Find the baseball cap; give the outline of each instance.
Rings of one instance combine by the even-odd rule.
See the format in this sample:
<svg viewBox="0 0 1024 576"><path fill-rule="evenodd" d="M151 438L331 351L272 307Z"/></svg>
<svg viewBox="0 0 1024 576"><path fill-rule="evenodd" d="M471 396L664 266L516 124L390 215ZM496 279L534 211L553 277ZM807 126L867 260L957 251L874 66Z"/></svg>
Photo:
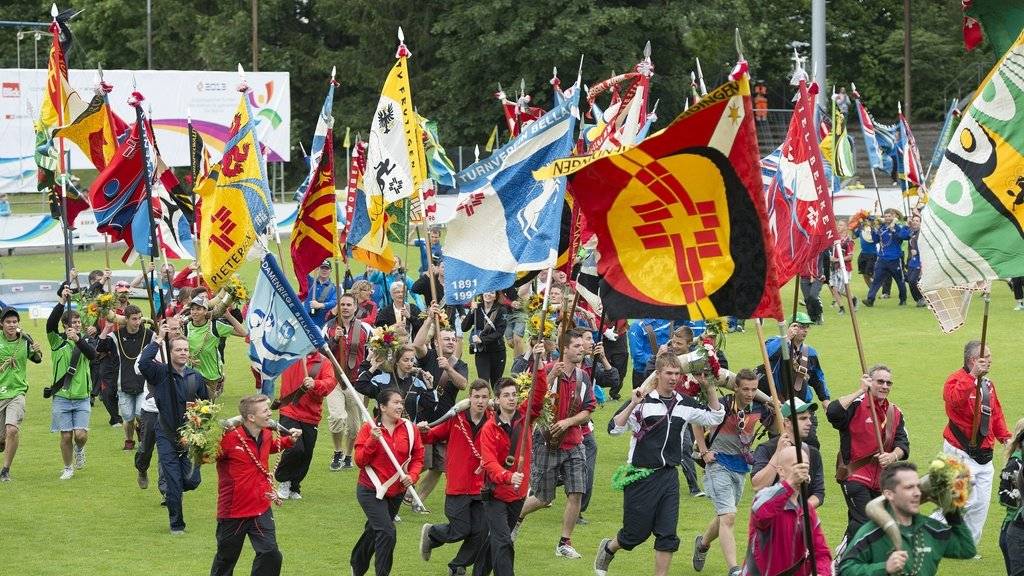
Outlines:
<svg viewBox="0 0 1024 576"><path fill-rule="evenodd" d="M205 308L209 308L209 303L207 299L205 294L200 294L192 299L190 303L191 306L199 306Z"/></svg>
<svg viewBox="0 0 1024 576"><path fill-rule="evenodd" d="M1 322L10 316L14 316L16 318L20 321L20 315L16 309L10 306L5 308L0 313L0 322Z"/></svg>
<svg viewBox="0 0 1024 576"><path fill-rule="evenodd" d="M807 313L799 311L791 318L790 325L795 323L800 324L806 326L813 324L813 322Z"/></svg>
<svg viewBox="0 0 1024 576"><path fill-rule="evenodd" d="M813 402L807 403L797 397L794 401L796 409L796 413L798 414L806 412L814 412L817 408L817 404ZM781 411L783 416L787 418L791 416L791 406L788 400L783 402L782 401Z"/></svg>
<svg viewBox="0 0 1024 576"><path fill-rule="evenodd" d="M321 263L320 268L332 269L332 263L330 259L326 259Z"/></svg>

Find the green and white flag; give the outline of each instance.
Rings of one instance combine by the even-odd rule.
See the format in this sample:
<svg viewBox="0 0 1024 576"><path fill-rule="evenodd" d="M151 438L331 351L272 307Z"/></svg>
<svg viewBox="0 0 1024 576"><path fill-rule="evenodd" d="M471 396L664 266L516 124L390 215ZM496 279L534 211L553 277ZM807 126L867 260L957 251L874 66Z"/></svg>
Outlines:
<svg viewBox="0 0 1024 576"><path fill-rule="evenodd" d="M1024 32L989 74L966 110L944 154L930 192L930 200L923 212L918 246L922 268L920 287L924 292L954 286L968 287L980 282L1024 276Z"/></svg>

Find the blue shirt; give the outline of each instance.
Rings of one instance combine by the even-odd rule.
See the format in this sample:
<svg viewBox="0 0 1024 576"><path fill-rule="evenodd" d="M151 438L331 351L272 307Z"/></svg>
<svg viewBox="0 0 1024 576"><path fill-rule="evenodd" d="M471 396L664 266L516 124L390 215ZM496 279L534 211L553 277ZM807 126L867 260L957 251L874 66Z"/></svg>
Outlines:
<svg viewBox="0 0 1024 576"><path fill-rule="evenodd" d="M827 386L825 378L816 350L805 343L807 358L808 356L807 367L808 374L801 391L797 391L796 396L805 402L812 402L815 392L820 400L830 399L830 392ZM784 340L779 337L772 337L766 343L766 350L772 365L772 374L776 389L781 398L786 397L782 384L782 361L781 344ZM763 369L759 369L761 380L760 389L768 394L767 383L764 378Z"/></svg>
<svg viewBox="0 0 1024 576"><path fill-rule="evenodd" d="M634 371L640 371L646 366L649 360L655 356L657 349L651 351L647 332L643 326L650 326L655 335L657 346L667 343L671 335L673 324L671 320L655 319L642 319L631 324L628 333L629 348L632 360Z"/></svg>
<svg viewBox="0 0 1024 576"><path fill-rule="evenodd" d="M910 238L910 231L909 227L897 223L891 231L888 227L883 227L878 230L873 232L873 237L878 247L878 255L879 259L889 261L902 259L902 243Z"/></svg>
<svg viewBox="0 0 1024 576"><path fill-rule="evenodd" d="M867 255L877 255L877 247L872 237L870 228L862 225L856 228L855 234L859 241L861 253Z"/></svg>
<svg viewBox="0 0 1024 576"><path fill-rule="evenodd" d="M322 281L309 274L307 295L304 303L306 308L317 327L322 329L327 319L327 314L337 306L337 289L334 283L329 279ZM323 308L314 310L310 308L310 304L314 299L324 304Z"/></svg>

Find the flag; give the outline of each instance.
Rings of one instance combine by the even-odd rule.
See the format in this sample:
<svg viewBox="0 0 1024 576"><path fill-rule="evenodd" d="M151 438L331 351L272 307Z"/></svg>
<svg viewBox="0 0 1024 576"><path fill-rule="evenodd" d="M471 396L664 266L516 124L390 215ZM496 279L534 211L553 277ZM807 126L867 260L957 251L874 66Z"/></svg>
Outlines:
<svg viewBox="0 0 1024 576"><path fill-rule="evenodd" d="M199 192L203 207L199 226L201 246L200 263L202 274L212 292L216 292L243 263L247 254L259 235L266 233L272 217L269 186L254 121L247 97L243 93L233 119L221 161L212 169L207 185L201 185Z"/></svg>
<svg viewBox="0 0 1024 576"><path fill-rule="evenodd" d="M1024 33L1009 52L1003 56L975 93L975 98L964 111L930 189L930 200L923 211L918 244L922 262L922 275L919 285L923 291L953 286L968 286L976 282L1024 276L1024 179L1021 175L1021 167L1024 163L1024 96L1018 72L1024 64Z"/></svg>
<svg viewBox="0 0 1024 576"><path fill-rule="evenodd" d="M187 124L187 128L189 143L190 173L191 174L193 190L197 186L199 181L209 173L209 163L210 157L201 134L193 125L189 117Z"/></svg>
<svg viewBox="0 0 1024 576"><path fill-rule="evenodd" d="M851 146L846 129L845 116L841 113L833 100L832 104L831 129L820 144L822 159L831 166L834 176L839 180L853 177L856 171Z"/></svg>
<svg viewBox="0 0 1024 576"><path fill-rule="evenodd" d="M85 110L67 125L58 129L54 135L73 142L90 160L97 170L103 170L114 155L118 147L117 136L125 133L128 129L127 124L111 110L104 94L97 94L92 99Z"/></svg>
<svg viewBox="0 0 1024 576"><path fill-rule="evenodd" d="M943 152L947 148L959 121L960 112L958 108L959 102L959 98L953 98L947 111L931 160L929 164L931 168L937 168L940 164L943 157Z"/></svg>
<svg viewBox="0 0 1024 576"><path fill-rule="evenodd" d="M385 82L372 121L367 154L367 165L370 177L363 183L366 194L371 199L379 195L385 203L392 203L412 195L417 191L426 175L425 155L423 143L413 106L408 74L407 58L410 54L403 43L399 47L397 59Z"/></svg>
<svg viewBox="0 0 1024 576"><path fill-rule="evenodd" d="M161 255L169 259L194 259L196 254L195 239L192 230L192 223L187 212L175 198L170 190L182 188L174 173L165 167L162 171L157 167L157 176L151 186L153 196L148 200L156 228L155 232L160 246L159 251L153 249L148 215L145 211L144 203L137 212L132 224L132 232L130 237L125 237L130 249L121 257L123 261L130 262L133 253L155 258ZM163 164L158 159L158 166Z"/></svg>
<svg viewBox="0 0 1024 576"><path fill-rule="evenodd" d="M549 111L539 120L528 124L516 139L495 151L492 155L471 165L457 175L460 192L455 218L448 223L444 254L446 303L453 304L468 302L475 294L503 289L513 285L518 271L543 269L555 264L559 242L559 232L565 192L565 178L554 178L537 181L531 172L571 153L575 140L575 123L578 117L578 94Z"/></svg>
<svg viewBox="0 0 1024 576"><path fill-rule="evenodd" d="M249 332L249 357L253 370L259 373L262 381L273 381L289 366L313 350L325 347L325 341L292 288L273 255L267 252L263 257L249 304L246 321Z"/></svg>
<svg viewBox="0 0 1024 576"><path fill-rule="evenodd" d="M424 141L424 150L427 161L427 169L428 177L439 185L450 188L455 188L455 169L452 161L448 158L444 149L439 142L437 123L422 116L418 116Z"/></svg>
<svg viewBox="0 0 1024 576"><path fill-rule="evenodd" d="M334 120L332 112L335 81L331 80L329 84L329 88L317 120L309 155L309 171L305 179L299 186L294 196L295 200L301 202L310 186L318 175L319 165L325 152L325 143L331 148L334 144L327 139L333 125ZM331 170L331 178L333 184L333 164ZM333 150L331 153L333 159Z"/></svg>
<svg viewBox="0 0 1024 576"><path fill-rule="evenodd" d="M612 149L637 143L642 139L639 135L647 123L647 103L653 69L650 58L650 44L648 43L642 60L628 73L615 76L591 88L588 93L588 106L592 108L596 97L608 89L614 89L612 102L604 113L605 124L601 133L588 144L587 152L594 152L601 149ZM618 88L628 82L628 86L622 95L618 96Z"/></svg>
<svg viewBox="0 0 1024 576"><path fill-rule="evenodd" d="M347 245L352 238L351 231L356 206L357 192L362 182L363 173L365 169L365 142L357 141L351 152L348 169L348 180L346 190L346 198L343 217L345 226L339 239L339 245ZM345 132L348 136L348 128Z"/></svg>
<svg viewBox="0 0 1024 576"><path fill-rule="evenodd" d="M489 153L492 152L497 142L497 125L495 125L492 130L485 145L484 151Z"/></svg>
<svg viewBox="0 0 1024 576"><path fill-rule="evenodd" d="M854 98L863 137L865 144L865 149L869 164L872 169L883 169L882 158L882 154L876 136L874 122L860 98L854 86Z"/></svg>
<svg viewBox="0 0 1024 576"><path fill-rule="evenodd" d="M923 172L919 152L913 135L909 125L900 108L899 115L899 138L897 146L900 151L902 162L902 166L899 174L900 178L906 182L908 186L921 186L923 183Z"/></svg>
<svg viewBox="0 0 1024 576"><path fill-rule="evenodd" d="M116 150L115 154L90 187L88 193L94 211L98 233L109 234L112 241L122 240L131 234L131 223L146 197L144 156L140 126L137 122L132 127L128 137Z"/></svg>
<svg viewBox="0 0 1024 576"><path fill-rule="evenodd" d="M317 170L312 179L308 190L302 198L291 236L290 248L294 273L298 281L300 296L304 298L308 287L308 274L320 266L324 260L337 256L337 214L333 146L332 142L333 132L329 126L325 136L327 145L322 147L322 152L317 159ZM333 125L333 117L328 122Z"/></svg>
<svg viewBox="0 0 1024 576"><path fill-rule="evenodd" d="M394 267L394 256L390 242L387 236L387 231L390 226L391 216L386 212L381 194L370 199L362 189L356 189L353 213L350 223L350 229L348 243L352 248L352 253L354 258L370 267L389 273Z"/></svg>
<svg viewBox="0 0 1024 576"><path fill-rule="evenodd" d="M536 176L574 172L573 189L588 191L576 197L597 239L600 292L605 311L612 318L670 318L678 320L729 315L744 318L767 316L782 318L769 232L764 214L763 193L758 170L758 149L748 81L745 75L712 91L662 130L633 147L560 160ZM804 118L811 113L805 105Z"/></svg>
<svg viewBox="0 0 1024 576"><path fill-rule="evenodd" d="M1024 26L1024 3L1020 0L963 0L961 4L964 11L963 33L966 50L971 50L981 42L981 29L996 54L1003 54L1016 45L1015 40Z"/></svg>

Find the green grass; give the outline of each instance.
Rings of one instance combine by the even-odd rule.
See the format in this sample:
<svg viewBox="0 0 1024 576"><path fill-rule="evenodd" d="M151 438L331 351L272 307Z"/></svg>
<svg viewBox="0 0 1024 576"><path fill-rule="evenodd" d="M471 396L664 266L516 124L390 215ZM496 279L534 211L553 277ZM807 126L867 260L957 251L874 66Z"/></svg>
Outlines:
<svg viewBox="0 0 1024 576"><path fill-rule="evenodd" d="M160 507L154 472L152 489L138 490L131 455L121 451L123 431L106 426L106 413L98 403L94 410L87 466L66 483L57 480L61 467L57 436L49 433L50 403L40 397L50 375L48 355L41 366L29 365L28 413L10 483L0 485L0 503L3 513L0 553L8 574L161 574L190 575L208 573L215 548L216 470L204 466L202 487L185 495L186 537L170 538L165 509ZM905 410L913 460L921 464L940 449L944 414L940 388L946 376L960 365L963 342L980 334L982 305L976 300L967 326L954 335L943 335L928 310L896 307L896 300L878 300L875 309L862 309L859 315L868 363L885 362L894 369L893 399ZM327 469L331 447L329 435L323 430L309 477L304 483L304 500L275 509L280 546L285 556L284 574L312 575L345 573L352 545L361 533L364 518L354 498L355 471L331 473ZM622 495L610 489L610 475L625 458L628 440L603 433L613 408L609 404L594 413L600 450L594 499L587 515L591 525L577 528L573 540L585 559L572 561L553 557L565 497L559 496L552 509L534 513L523 528L516 548L519 574L557 574L567 576L592 574L593 553L601 538L615 534L621 523ZM993 373L1010 426L1024 413L1024 397L1015 389L1024 361L1014 355L1021 316L1011 310L1013 302L1004 284L995 287L988 336L994 359ZM808 341L818 349L834 397L856 388L860 371L849 320L826 309L826 325L812 328ZM443 574L456 549L452 546L436 549L429 565L418 559L417 546L421 522L444 522L442 485L425 502L434 513L421 517L402 509L394 575ZM821 437L826 468L826 502L820 513L830 545L838 543L846 524L846 509L830 469L838 444L837 434L822 420ZM940 573L998 574L1004 570L997 542L1002 510L994 499L980 550L982 561L943 561ZM714 513L708 500L682 497L679 530L682 546L674 561L673 574L691 573L690 556L693 536L702 531ZM5 278L53 279L64 273L61 253L0 258ZM253 390L241 339L230 339L228 377L224 401L230 413L239 397ZM760 357L753 329L729 336L726 350L734 368L757 365ZM630 553L619 553L613 565L613 574L650 574L653 558L651 540ZM748 485L736 528L741 550L745 549L750 493ZM103 266L103 251L75 253L79 270ZM716 543L705 568L707 574L724 574L726 568ZM44 321L22 323L38 340L43 341ZM237 573L247 573L253 552L246 545ZM248 283L254 278L255 264L248 264L243 275ZM791 285L783 290L783 301L793 302ZM857 279L854 291L863 297L864 285ZM998 471L1005 459L999 452L994 460Z"/></svg>

